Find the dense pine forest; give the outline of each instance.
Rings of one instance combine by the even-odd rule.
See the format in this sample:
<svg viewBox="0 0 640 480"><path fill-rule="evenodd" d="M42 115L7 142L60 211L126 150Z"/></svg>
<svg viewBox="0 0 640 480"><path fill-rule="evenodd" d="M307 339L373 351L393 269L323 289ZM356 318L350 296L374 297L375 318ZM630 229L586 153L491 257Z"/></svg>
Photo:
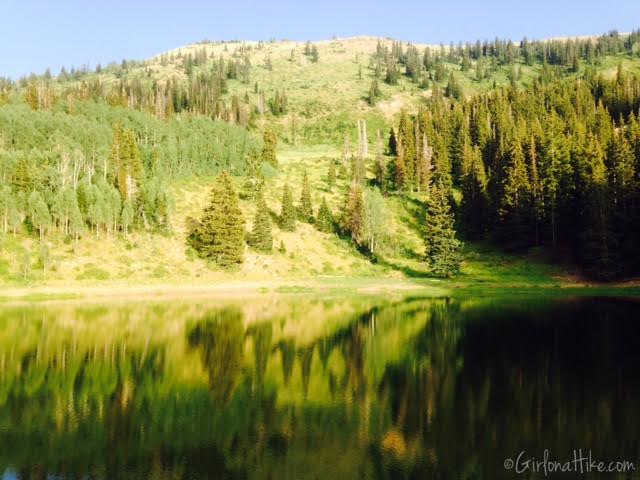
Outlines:
<svg viewBox="0 0 640 480"><path fill-rule="evenodd" d="M503 247L516 250L538 245L564 250L591 275L604 279L637 274L640 258L636 246L639 239L638 221L640 213L640 123L637 117L640 106L640 77L627 75L619 68L614 79L608 80L591 72L578 79L537 78L529 89L520 90L514 85L462 101L446 102L440 94L432 97L430 105L413 118L402 114L398 126L391 133L389 149L393 157L391 172L381 187L399 192L428 191L434 184L444 187L453 199L455 191L461 193L459 202L452 200L458 214L458 226L468 239L486 238Z"/></svg>
<svg viewBox="0 0 640 480"><path fill-rule="evenodd" d="M3 244L0 270L6 281L21 282L46 278L48 270L64 271L64 264L85 255L84 272L75 270L76 279L117 277L100 267L100 258L86 251L107 244L146 251L156 238L179 251L179 262L200 262L208 268L239 269L245 262L265 270L278 261L290 274L308 274L315 255L321 264L311 270L331 274L366 265L408 272L407 261L419 265L425 275L449 277L465 270L469 245L482 244L517 257L537 248L593 279L615 280L640 274L640 256L634 246L640 238L640 30L626 35L614 32L598 37L542 41L497 40L445 46L420 46L385 39L335 40L327 42L204 42L146 60L36 74L18 80L0 79L0 216ZM165 269L191 275L183 263L173 263ZM166 248L158 245L157 264Z"/></svg>

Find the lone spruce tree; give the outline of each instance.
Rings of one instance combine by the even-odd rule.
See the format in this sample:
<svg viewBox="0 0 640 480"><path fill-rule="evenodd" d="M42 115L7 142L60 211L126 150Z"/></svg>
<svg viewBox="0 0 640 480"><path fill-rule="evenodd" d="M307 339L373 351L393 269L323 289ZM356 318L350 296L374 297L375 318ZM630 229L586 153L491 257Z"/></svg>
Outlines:
<svg viewBox="0 0 640 480"><path fill-rule="evenodd" d="M424 234L426 250L425 260L432 274L441 277L450 277L458 272L460 268L461 258L459 251L461 244L457 238L454 228L454 219L451 213L446 190L442 185L436 183L427 201L427 213Z"/></svg>
<svg viewBox="0 0 640 480"><path fill-rule="evenodd" d="M300 221L308 223L313 223L314 217L309 183L308 178L306 170L303 175L302 188L301 192L300 203L298 211L298 216Z"/></svg>
<svg viewBox="0 0 640 480"><path fill-rule="evenodd" d="M259 195L256 205L256 214L254 218L252 230L248 238L248 244L256 250L258 251L267 253L272 251L273 247L272 229L270 216L268 208L262 194Z"/></svg>
<svg viewBox="0 0 640 480"><path fill-rule="evenodd" d="M335 229L335 221L332 213L327 203L325 198L323 197L321 204L319 208L317 217L316 221L316 225L319 230L326 233L332 233Z"/></svg>
<svg viewBox="0 0 640 480"><path fill-rule="evenodd" d="M201 220L194 225L187 239L189 245L195 249L202 258L210 260L224 267L242 263L243 257L245 228L244 221L239 205L239 200L230 174L223 170L217 177L211 193L211 202L205 209Z"/></svg>
<svg viewBox="0 0 640 480"><path fill-rule="evenodd" d="M282 203L280 219L280 228L285 231L294 231L296 227L296 211L293 202L291 191L288 185L289 184L285 184L283 191Z"/></svg>

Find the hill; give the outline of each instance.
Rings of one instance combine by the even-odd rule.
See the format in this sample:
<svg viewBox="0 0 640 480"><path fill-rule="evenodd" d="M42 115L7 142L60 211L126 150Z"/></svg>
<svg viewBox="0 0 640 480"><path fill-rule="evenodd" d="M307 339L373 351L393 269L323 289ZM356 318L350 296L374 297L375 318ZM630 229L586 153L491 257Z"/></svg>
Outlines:
<svg viewBox="0 0 640 480"><path fill-rule="evenodd" d="M204 42L179 48L144 61L125 61L90 71L83 69L0 82L0 155L5 211L10 204L18 212L11 229L7 212L0 256L0 280L6 286L34 285L192 283L281 280L425 277L423 227L425 195L418 192L382 197L384 249L373 255L344 235L320 232L315 226L300 221L294 233L277 227L283 188L288 184L298 205L305 172L308 176L313 207L317 212L323 197L336 217L340 216L353 174L350 160L358 145L357 121L366 121L368 154L364 160L366 185L375 184L377 157L393 167L394 155L387 148L388 131L397 125L402 112L413 114L433 108L433 97L448 96L450 104L508 88L527 92L543 77L559 82L598 77L611 82L621 70L632 78L640 72L638 33L619 35L612 33L602 37L519 43L499 41L450 46L410 45L388 39L361 37L306 43L287 41L261 42ZM205 206L215 174L221 169L232 170L248 231L257 205L246 187L255 176L251 163L263 148L262 133L272 128L278 137L277 167L262 165L259 176L264 180L264 195L273 223L274 252L266 255L247 248L243 265L227 272L201 260L186 245L190 218L197 218ZM503 253L476 240L467 243L459 284L474 282L513 285L537 284L554 285L566 277L566 258L559 267L546 265L550 253L535 249L530 252ZM119 158L114 160L119 128L132 132L139 155L140 177L131 232L123 227L121 215L126 193L113 213L105 206L90 212L91 205L106 205L119 186ZM82 220L77 235L68 233L69 220L56 210L56 193L68 188L75 191ZM39 199L30 195L37 190L49 215L41 232L34 220ZM93 196L83 207L80 182L83 178ZM332 163L338 172L335 186L326 179ZM452 192L459 205L463 188L454 181Z"/></svg>

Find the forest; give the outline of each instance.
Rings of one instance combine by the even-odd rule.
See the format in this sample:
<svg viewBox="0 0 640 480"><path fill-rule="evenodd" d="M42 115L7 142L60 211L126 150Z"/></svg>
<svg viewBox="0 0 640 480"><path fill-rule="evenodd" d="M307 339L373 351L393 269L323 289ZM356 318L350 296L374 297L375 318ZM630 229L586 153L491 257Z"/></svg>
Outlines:
<svg viewBox="0 0 640 480"><path fill-rule="evenodd" d="M358 95L346 113L323 114L309 108L314 96L291 81L272 86L267 80L291 63L322 74L327 50L312 43L294 46L288 55L277 57L268 42L233 44L207 42L146 60L33 75L18 80L0 79L0 218L2 235L37 240L41 267L46 271L50 245L96 239L128 238L132 231L175 237L189 255L199 257L215 268L240 266L248 255L285 254L287 249L281 235L307 223L321 235L334 235L371 263L383 263L402 234L388 227L409 212L422 246L415 253L431 276L455 276L464 264L463 244L487 243L502 251L518 254L539 247L597 280L615 280L640 274L640 257L635 247L640 235L640 75L640 30L627 34L610 33L593 38L515 42L500 40L424 47L378 39L370 56L356 54ZM306 167L284 175L279 157L283 150L328 143L327 152L342 151L322 163L320 176ZM184 218L174 219L175 203L171 190L176 183L207 178L206 204ZM379 112L409 87L418 93L391 116ZM334 121L328 136L317 140L312 133ZM398 204L409 202L418 207L398 213Z"/></svg>

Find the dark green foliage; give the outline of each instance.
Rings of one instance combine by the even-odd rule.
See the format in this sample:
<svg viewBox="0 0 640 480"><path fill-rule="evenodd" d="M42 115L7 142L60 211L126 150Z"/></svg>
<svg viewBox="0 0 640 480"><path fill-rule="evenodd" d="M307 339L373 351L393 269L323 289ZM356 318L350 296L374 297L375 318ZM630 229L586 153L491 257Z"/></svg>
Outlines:
<svg viewBox="0 0 640 480"><path fill-rule="evenodd" d="M462 227L469 238L478 238L484 233L484 219L486 218L488 206L488 199L486 189L486 175L481 153L478 147L471 147L466 145L464 154L466 158L465 161L469 166L468 170L463 176L461 188L462 192L462 200L460 212Z"/></svg>
<svg viewBox="0 0 640 480"><path fill-rule="evenodd" d="M297 214L293 201L292 193L288 184L284 184L281 208L281 213L279 219L280 228L285 231L295 231Z"/></svg>
<svg viewBox="0 0 640 480"><path fill-rule="evenodd" d="M450 211L450 207L446 189L441 185L435 185L432 189L427 201L427 211L424 231L425 249L425 257L426 263L432 274L441 277L449 277L459 272L461 260L459 250L461 245L456 236L453 216Z"/></svg>
<svg viewBox="0 0 640 480"><path fill-rule="evenodd" d="M245 227L242 213L239 207L239 200L231 177L228 172L222 171L217 177L211 192L210 203L205 209L201 218L190 231L187 240L188 244L197 251L200 257L214 262L219 265L225 267L241 263L243 259Z"/></svg>
<svg viewBox="0 0 640 480"><path fill-rule="evenodd" d="M330 233L335 231L335 222L333 214L327 203L325 198L323 197L321 204L318 211L317 218L315 223L317 228L321 231L326 233Z"/></svg>
<svg viewBox="0 0 640 480"><path fill-rule="evenodd" d="M271 222L270 213L263 196L260 195L256 203L256 213L254 218L252 230L248 237L248 244L258 251L266 253L271 252L273 247L272 229Z"/></svg>
<svg viewBox="0 0 640 480"><path fill-rule="evenodd" d="M298 219L303 222L309 223L313 223L314 217L313 209L312 204L310 187L307 172L306 174L306 170L303 174L300 202L298 209Z"/></svg>
<svg viewBox="0 0 640 480"><path fill-rule="evenodd" d="M615 78L608 80L589 71L579 80L562 78L543 68L542 76L526 89L507 87L467 99L443 98L434 92L426 108L415 117L402 114L398 127L391 132L389 150L395 153L390 170L390 181L398 192L429 192L429 184L438 184L451 196L453 187L462 192L459 208L459 228L470 238L487 239L502 247L524 249L534 246L543 246L564 254L566 259L578 262L590 276L608 279L640 273L640 255L636 246L640 238L640 159L640 128L635 114L640 108L640 78L619 67ZM516 66L511 76L516 80L519 74Z"/></svg>

